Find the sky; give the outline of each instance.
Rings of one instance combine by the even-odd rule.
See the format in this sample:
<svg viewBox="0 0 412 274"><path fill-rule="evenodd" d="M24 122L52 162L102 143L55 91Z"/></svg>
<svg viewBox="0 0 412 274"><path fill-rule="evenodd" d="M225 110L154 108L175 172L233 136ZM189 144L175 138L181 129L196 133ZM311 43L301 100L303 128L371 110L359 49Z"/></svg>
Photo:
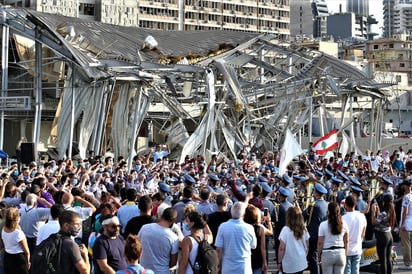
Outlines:
<svg viewBox="0 0 412 274"><path fill-rule="evenodd" d="M378 24L373 26L372 29L373 32L378 33L378 36L381 36L382 32L381 26L382 28L383 24L383 0L369 0L369 13L370 15L374 15L374 17L378 22ZM328 9L330 13L335 13L339 12L339 4L342 4L342 11L345 12L346 10L346 0L326 0L327 6L328 4Z"/></svg>

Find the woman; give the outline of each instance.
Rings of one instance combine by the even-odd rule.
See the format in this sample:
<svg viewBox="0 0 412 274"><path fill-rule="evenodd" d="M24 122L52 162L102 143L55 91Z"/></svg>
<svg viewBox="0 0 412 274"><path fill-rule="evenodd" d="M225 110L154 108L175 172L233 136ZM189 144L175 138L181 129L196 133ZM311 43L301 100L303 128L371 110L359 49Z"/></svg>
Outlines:
<svg viewBox="0 0 412 274"><path fill-rule="evenodd" d="M346 253L348 242L348 226L343 220L340 211L340 207L338 203L334 202L330 202L328 205L328 219L320 224L318 236L318 259L324 273L336 274L340 273L343 274L346 262Z"/></svg>
<svg viewBox="0 0 412 274"><path fill-rule="evenodd" d="M292 207L294 206L288 208L286 215L286 225L282 229L279 236L279 240L280 242L278 252L278 269L284 273L288 273L303 274L303 271L308 267L306 258L309 244L309 235L305 225L302 213L299 207Z"/></svg>
<svg viewBox="0 0 412 274"><path fill-rule="evenodd" d="M5 251L4 260L4 273L11 274L28 274L30 266L30 255L28 246L26 238L24 233L18 226L20 218L19 212L16 207L11 207L6 210L4 226L2 230L2 238L4 246Z"/></svg>
<svg viewBox="0 0 412 274"><path fill-rule="evenodd" d="M255 249L252 249L252 254L251 258L252 262L252 269L254 274L258 274L267 273L266 242L265 232L266 228L261 225L261 210L255 206L251 204L249 204L246 209L244 219L245 222L252 225L254 229L257 240L257 245ZM266 220L270 225L270 219ZM265 216L265 218L270 218L270 216Z"/></svg>
<svg viewBox="0 0 412 274"><path fill-rule="evenodd" d="M140 274L144 273L149 274L154 274L153 270L144 269L144 267L139 264L139 260L141 256L142 252L142 246L140 240L137 235L129 234L126 240L124 252L128 264L125 270L120 270L115 273L118 274L127 274L129 273Z"/></svg>
<svg viewBox="0 0 412 274"><path fill-rule="evenodd" d="M202 216L197 212L190 212L186 218L186 222L189 227L190 231L190 235L184 238L181 244L181 258L179 264L179 274L193 274L193 268L195 264L198 251L199 242L203 239L207 240L211 244L213 241L213 237L211 232L206 222Z"/></svg>
<svg viewBox="0 0 412 274"><path fill-rule="evenodd" d="M377 249L378 256L380 260L380 268L381 274L387 274L392 273L392 266L391 251L393 240L391 230L395 224L396 220L396 215L393 200L393 196L390 194L384 194L382 201L382 212L379 207L377 203L372 206L372 212L371 216L372 224L375 225L375 233Z"/></svg>

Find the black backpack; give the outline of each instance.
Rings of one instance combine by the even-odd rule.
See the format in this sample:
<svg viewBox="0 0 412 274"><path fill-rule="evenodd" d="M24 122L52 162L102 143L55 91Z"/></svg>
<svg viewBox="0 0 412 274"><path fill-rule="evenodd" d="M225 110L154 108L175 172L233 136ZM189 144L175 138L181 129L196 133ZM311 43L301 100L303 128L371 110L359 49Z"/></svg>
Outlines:
<svg viewBox="0 0 412 274"><path fill-rule="evenodd" d="M33 253L31 255L30 264L31 262L30 270L30 274L46 274L59 273L61 255L63 236L57 233L51 234L48 238L41 242L40 245L36 246Z"/></svg>
<svg viewBox="0 0 412 274"><path fill-rule="evenodd" d="M195 262L192 264L189 258L189 262L195 274L217 274L219 270L219 260L217 252L206 240L200 240L196 237L192 235L189 236L193 238L199 243L198 251Z"/></svg>

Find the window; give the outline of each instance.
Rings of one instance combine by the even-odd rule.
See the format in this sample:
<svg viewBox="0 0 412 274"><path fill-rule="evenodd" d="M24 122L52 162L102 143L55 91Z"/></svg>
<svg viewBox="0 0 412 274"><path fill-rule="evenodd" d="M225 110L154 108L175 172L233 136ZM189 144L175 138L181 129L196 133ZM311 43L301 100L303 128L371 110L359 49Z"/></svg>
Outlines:
<svg viewBox="0 0 412 274"><path fill-rule="evenodd" d="M398 65L402 68L406 67L405 66L405 63L401 63Z"/></svg>
<svg viewBox="0 0 412 274"><path fill-rule="evenodd" d="M392 42L390 45L389 43L389 48L394 48L394 44Z"/></svg>
<svg viewBox="0 0 412 274"><path fill-rule="evenodd" d="M375 49L379 49L379 45L373 45L374 50Z"/></svg>

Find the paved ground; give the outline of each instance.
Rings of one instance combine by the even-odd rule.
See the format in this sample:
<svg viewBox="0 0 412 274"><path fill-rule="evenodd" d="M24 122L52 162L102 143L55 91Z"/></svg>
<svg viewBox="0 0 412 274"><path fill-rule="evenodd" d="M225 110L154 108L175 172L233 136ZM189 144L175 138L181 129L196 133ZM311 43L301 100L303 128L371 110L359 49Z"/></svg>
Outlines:
<svg viewBox="0 0 412 274"><path fill-rule="evenodd" d="M399 241L399 243L394 243L397 249L397 253L398 255L396 263L394 266L394 270L393 273L412 273L412 271L404 270L399 270L398 268L403 265L402 254L401 246ZM275 261L274 260L275 256L275 252L273 248L273 243L271 240L269 247L270 247L269 252L269 267L268 265L269 270L268 272L269 274L273 274L277 273L277 266ZM309 273L309 271L304 271L305 274ZM361 272L361 274L365 274L368 272Z"/></svg>

